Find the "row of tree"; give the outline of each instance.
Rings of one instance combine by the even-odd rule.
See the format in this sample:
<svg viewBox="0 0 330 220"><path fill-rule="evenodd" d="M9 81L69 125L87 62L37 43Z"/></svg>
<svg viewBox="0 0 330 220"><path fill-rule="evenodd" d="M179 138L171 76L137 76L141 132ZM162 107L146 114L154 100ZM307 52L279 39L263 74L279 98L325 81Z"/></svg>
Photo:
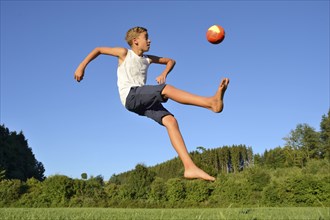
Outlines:
<svg viewBox="0 0 330 220"><path fill-rule="evenodd" d="M220 148L210 149L206 149L203 147L197 147L197 150L190 153L193 160L196 164L208 173L214 176L222 174L235 173L242 171L247 168L256 165L269 168L280 168L297 166L298 167L303 168L310 159L325 159L330 161L330 109L327 115L323 115L321 120L319 132L307 124L298 124L295 129L291 130L289 134L283 138L286 141L284 147L277 147L271 150L267 150L262 154L253 154L252 148L242 145L224 146ZM181 177L184 171L179 157L173 159L152 167L149 167L150 171L155 172L157 176L166 180L170 178ZM118 184L126 183L132 171L128 171L111 177L110 181Z"/></svg>
<svg viewBox="0 0 330 220"><path fill-rule="evenodd" d="M266 150L263 155L255 155L254 159L256 164L265 165L265 166L274 168L287 167L295 166L303 168L307 162L311 159L325 159L330 160L330 109L327 115L323 115L320 125L320 132L317 131L312 127L307 124L298 124L294 130L291 130L290 134L287 137L283 138L286 142L284 147L279 147L272 149L268 151Z"/></svg>
<svg viewBox="0 0 330 220"><path fill-rule="evenodd" d="M9 178L13 168L8 166L0 172L1 179L0 184L0 207L139 207L222 207L247 205L252 206L330 206L330 176L329 172L330 164L330 110L327 116L323 115L319 133L306 124L300 124L285 138L286 142L285 146L266 151L261 155L253 155L252 148L242 145L226 146L214 149L207 149L200 147L191 153L193 160L204 170L217 177L216 182L209 182L198 180L182 180L183 172L181 161L177 158L152 167L147 167L142 164L138 164L135 169L124 173L112 176L109 181L104 181L102 176L88 178L86 173L82 174L82 179L74 179L61 175L50 176L46 178L42 176L30 177L26 175L20 175L21 178ZM5 152L4 147L13 146L7 143L16 143L15 146L24 146L19 143L23 140L27 143L22 133L4 131L7 140L1 137L1 152ZM0 153L0 161L10 160L2 157L9 154ZM40 163L35 160L32 164L36 168ZM21 141L11 140L19 136Z"/></svg>
<svg viewBox="0 0 330 220"><path fill-rule="evenodd" d="M239 172L248 167L253 165L253 155L252 148L244 145L235 145L231 146L224 146L220 148L210 149L206 149L203 147L197 147L197 150L189 153L195 163L204 170L211 175L216 176L220 174L224 174L233 173ZM167 180L171 178L182 177L184 172L181 160L177 156L176 158L148 168L150 172L155 174L156 176ZM110 178L110 182L118 184L123 184L127 182L131 175L135 171L130 171L116 175L115 174Z"/></svg>
<svg viewBox="0 0 330 220"><path fill-rule="evenodd" d="M1 180L0 185L0 207L119 207L124 208L129 207L150 208L217 207L266 206L330 206L330 176L328 172L329 161L324 160L309 160L304 168L292 167L288 168L272 169L255 166L238 173L220 174L215 182L210 182L199 180L185 180L181 178L172 178L165 180L157 176L146 167L140 164L136 166L125 184L117 184L109 182L105 182L101 176L93 177L86 180L80 179L74 179L61 175L47 177L43 182L32 178L25 182L18 180Z"/></svg>

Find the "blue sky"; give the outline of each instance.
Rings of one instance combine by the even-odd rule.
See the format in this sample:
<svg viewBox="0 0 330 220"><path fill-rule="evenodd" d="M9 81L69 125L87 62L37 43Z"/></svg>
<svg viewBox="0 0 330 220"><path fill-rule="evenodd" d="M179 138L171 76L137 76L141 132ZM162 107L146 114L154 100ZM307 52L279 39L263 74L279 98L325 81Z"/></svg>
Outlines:
<svg viewBox="0 0 330 220"><path fill-rule="evenodd" d="M133 169L138 162L149 166L169 160L176 156L164 128L153 121L130 113L121 105L116 84L116 73L117 61L114 57L100 56L88 66L84 80L79 84L74 81L73 76L76 67L91 50L99 46L128 46L124 40L126 31L133 26L143 26L147 28L152 42L149 54L173 58L178 62L168 78L167 83L196 94L208 96L215 92L222 77L228 77L232 80L225 96L225 110L220 114L215 114L207 110L191 106L184 106L171 101L165 105L177 118L189 152L200 146L213 149L224 145L243 144L252 147L255 153L262 153L266 150L284 145L283 138L300 123L306 123L318 130L322 115L326 114L329 108L329 1L307 1L67 1L1 1L1 123L11 130L23 131L38 161L42 162L46 169L45 175L62 174L78 179L83 171L93 176L102 175L106 180L113 174ZM219 45L213 45L207 42L205 36L206 30L213 24L222 25L226 32L226 39ZM155 79L162 70L163 66L152 65L149 69L148 84L155 84Z"/></svg>

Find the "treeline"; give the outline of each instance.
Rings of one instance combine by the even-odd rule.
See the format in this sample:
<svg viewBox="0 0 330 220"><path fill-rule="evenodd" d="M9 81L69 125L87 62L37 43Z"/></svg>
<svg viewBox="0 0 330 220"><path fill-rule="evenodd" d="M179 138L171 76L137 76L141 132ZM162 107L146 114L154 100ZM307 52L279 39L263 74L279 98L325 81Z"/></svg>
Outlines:
<svg viewBox="0 0 330 220"><path fill-rule="evenodd" d="M231 146L224 146L220 148L211 149L207 149L203 147L199 147L194 151L190 152L190 156L191 156L196 165L200 167L212 176L216 176L220 174L234 173L239 172L248 167L253 165L253 152L251 147L247 147L244 145L235 145ZM152 172L162 179L167 180L171 178L182 177L184 172L181 160L177 156L176 158L148 168ZM129 171L118 175L114 175L110 178L110 182L122 184L126 183L128 179L131 175L133 171Z"/></svg>
<svg viewBox="0 0 330 220"><path fill-rule="evenodd" d="M48 176L44 181L39 181L33 178L29 179L25 182L18 180L1 180L0 185L0 207L112 207L157 208L210 207L273 206L319 206L330 207L330 188L329 161L324 160L311 160L307 162L304 168L292 167L288 168L270 169L256 166L245 169L241 172L226 174L220 174L215 182L210 182L199 180L185 180L181 178L171 178L166 181L162 178L158 177L146 167L138 164L125 184L117 184L109 181L105 182L101 176L91 177L85 180L81 179L74 179L61 175Z"/></svg>
<svg viewBox="0 0 330 220"><path fill-rule="evenodd" d="M152 167L148 167L142 164L136 165L135 169L124 173L112 176L109 181L104 181L103 176L89 177L84 172L81 179L74 179L61 175L50 176L44 179L30 178L21 180L4 178L0 183L0 207L148 207L152 208L181 207L219 207L260 206L330 206L330 176L329 172L330 164L330 110L327 115L322 116L319 132L306 124L300 124L285 137L285 146L265 151L263 155L253 154L252 148L244 145L225 146L220 148L210 149L199 147L191 153L192 158L198 165L211 174L218 178L214 183L200 180L186 180L182 178L183 172L181 161L177 158Z"/></svg>

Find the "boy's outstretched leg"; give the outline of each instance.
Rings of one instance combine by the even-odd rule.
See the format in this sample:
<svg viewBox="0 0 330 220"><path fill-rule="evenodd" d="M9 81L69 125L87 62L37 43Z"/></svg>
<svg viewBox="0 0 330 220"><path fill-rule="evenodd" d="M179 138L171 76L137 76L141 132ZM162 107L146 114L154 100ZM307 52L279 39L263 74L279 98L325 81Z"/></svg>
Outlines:
<svg viewBox="0 0 330 220"><path fill-rule="evenodd" d="M205 97L196 95L190 93L176 88L170 85L165 85L167 86L163 89L162 94L163 95L167 98L171 99L182 104L191 105L193 105L206 108L214 112L218 113L222 111L224 106L224 102L223 101L225 92L229 83L229 79L227 78L223 78L214 96L209 97Z"/></svg>
<svg viewBox="0 0 330 220"><path fill-rule="evenodd" d="M192 179L202 179L212 181L216 180L215 179L215 178L209 175L195 165L190 156L188 152L183 139L176 119L171 115L166 115L162 120L163 124L166 128L171 141L172 145L178 154L183 164L185 170L184 175L185 178Z"/></svg>

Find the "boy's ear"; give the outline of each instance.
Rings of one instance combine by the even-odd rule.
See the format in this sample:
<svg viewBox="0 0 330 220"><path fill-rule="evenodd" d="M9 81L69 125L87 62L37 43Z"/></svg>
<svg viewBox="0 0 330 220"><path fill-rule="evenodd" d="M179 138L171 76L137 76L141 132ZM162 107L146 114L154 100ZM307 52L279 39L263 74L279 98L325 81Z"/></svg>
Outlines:
<svg viewBox="0 0 330 220"><path fill-rule="evenodd" d="M136 38L133 38L132 43L137 46L138 44L138 42Z"/></svg>

